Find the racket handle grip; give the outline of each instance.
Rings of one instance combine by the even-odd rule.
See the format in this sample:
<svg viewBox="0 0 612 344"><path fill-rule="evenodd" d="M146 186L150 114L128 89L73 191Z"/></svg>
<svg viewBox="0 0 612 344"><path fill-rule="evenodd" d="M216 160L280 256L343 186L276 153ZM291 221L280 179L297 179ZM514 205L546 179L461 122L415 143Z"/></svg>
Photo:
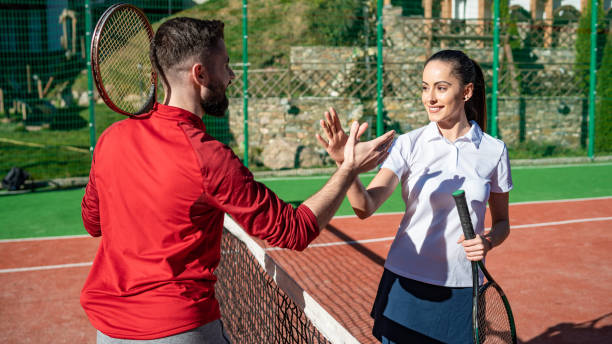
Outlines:
<svg viewBox="0 0 612 344"><path fill-rule="evenodd" d="M464 235L467 240L475 238L475 234L469 212L469 209L466 201L465 194L464 190L459 189L452 194L453 198L454 198L459 215L460 220Z"/></svg>

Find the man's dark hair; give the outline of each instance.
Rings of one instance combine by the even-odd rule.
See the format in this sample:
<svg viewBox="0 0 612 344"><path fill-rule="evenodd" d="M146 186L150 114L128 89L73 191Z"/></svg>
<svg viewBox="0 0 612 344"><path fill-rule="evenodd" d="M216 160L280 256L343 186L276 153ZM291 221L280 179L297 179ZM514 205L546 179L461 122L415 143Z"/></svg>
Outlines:
<svg viewBox="0 0 612 344"><path fill-rule="evenodd" d="M164 22L158 29L151 43L150 50L150 58L153 66L157 72L163 76L165 71L191 57L197 57L203 62L215 48L219 40L224 38L223 33L224 26L223 22L216 20L202 20L184 17L178 17Z"/></svg>

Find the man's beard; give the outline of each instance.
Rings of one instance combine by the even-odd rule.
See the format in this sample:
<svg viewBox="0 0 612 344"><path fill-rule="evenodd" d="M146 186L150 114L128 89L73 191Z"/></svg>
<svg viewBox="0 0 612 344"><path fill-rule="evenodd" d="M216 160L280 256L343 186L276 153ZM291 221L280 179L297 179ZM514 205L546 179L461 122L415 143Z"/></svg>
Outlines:
<svg viewBox="0 0 612 344"><path fill-rule="evenodd" d="M207 99L201 99L201 105L205 113L212 116L217 117L224 117L229 105L228 99L225 93L225 89L220 85L218 85L212 89L212 91Z"/></svg>

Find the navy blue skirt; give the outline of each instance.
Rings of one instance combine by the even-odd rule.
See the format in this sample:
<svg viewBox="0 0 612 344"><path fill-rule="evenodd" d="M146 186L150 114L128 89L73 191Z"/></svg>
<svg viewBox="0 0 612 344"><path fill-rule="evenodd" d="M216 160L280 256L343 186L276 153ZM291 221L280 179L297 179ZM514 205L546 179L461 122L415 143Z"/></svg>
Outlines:
<svg viewBox="0 0 612 344"><path fill-rule="evenodd" d="M428 284L403 277L385 269L378 290L371 314L374 319L373 335L383 343L473 343L472 334L472 288L452 288Z"/></svg>

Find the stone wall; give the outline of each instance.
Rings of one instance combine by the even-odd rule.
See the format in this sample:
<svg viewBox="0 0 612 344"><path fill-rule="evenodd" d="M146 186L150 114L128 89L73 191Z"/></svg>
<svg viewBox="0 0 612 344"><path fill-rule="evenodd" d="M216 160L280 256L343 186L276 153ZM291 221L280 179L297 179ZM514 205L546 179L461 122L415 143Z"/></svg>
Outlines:
<svg viewBox="0 0 612 344"><path fill-rule="evenodd" d="M566 100L530 99L525 100L515 99L500 99L498 125L500 136L507 145L514 145L522 141L542 143L551 143L568 148L580 148L584 143L586 133L581 129L587 125L583 117L585 101L581 99L575 98Z"/></svg>
<svg viewBox="0 0 612 344"><path fill-rule="evenodd" d="M319 122L323 117L324 112L331 106L337 110L344 128L353 120L368 121L372 130L364 135L364 139L374 137L376 101L341 97L291 99L283 98L262 98L249 100L249 155L255 164L275 169L302 167L306 168L332 165L325 151L319 144L315 137L317 133L323 135ZM522 142L550 143L570 148L580 148L585 139L583 111L584 101L578 98L562 100L500 99L498 123L499 135L507 145L512 146ZM385 117L384 121L387 129L394 129L399 133L404 133L428 124L428 118L420 99L409 100L386 97L384 101ZM244 152L243 107L241 99L233 97L230 101L229 124L236 154L242 157Z"/></svg>
<svg viewBox="0 0 612 344"><path fill-rule="evenodd" d="M249 155L254 162L272 168L318 167L331 164L324 149L320 147L315 135L324 133L320 128L319 121L324 118L324 113L330 107L334 107L338 113L342 123L346 126L352 121L363 118L363 105L359 99L349 98L302 98L298 99L276 98L249 98L248 119ZM244 152L244 121L242 100L234 97L230 102L229 114L230 131L235 143L234 150L240 157Z"/></svg>

